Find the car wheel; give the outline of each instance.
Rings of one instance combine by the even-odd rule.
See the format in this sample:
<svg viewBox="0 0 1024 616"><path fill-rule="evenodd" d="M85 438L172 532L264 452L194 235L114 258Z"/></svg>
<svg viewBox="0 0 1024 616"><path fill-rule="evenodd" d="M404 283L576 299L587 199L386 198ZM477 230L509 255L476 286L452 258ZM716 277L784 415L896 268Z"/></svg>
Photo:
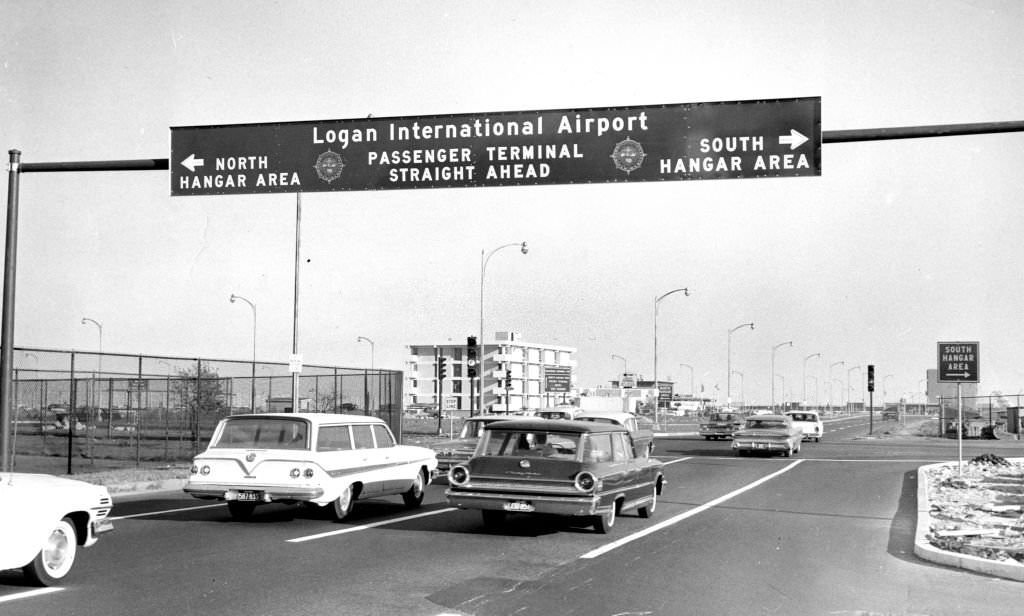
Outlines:
<svg viewBox="0 0 1024 616"><path fill-rule="evenodd" d="M411 487L407 491L402 494L404 504L409 508L415 508L420 506L424 498L426 481L424 471L421 470L417 475Z"/></svg>
<svg viewBox="0 0 1024 616"><path fill-rule="evenodd" d="M335 500L331 502L330 509L331 516L334 521L340 521L348 516L352 509L354 500L353 495L353 488L349 484Z"/></svg>
<svg viewBox="0 0 1024 616"><path fill-rule="evenodd" d="M594 527L597 532L601 534L607 534L611 530L615 523L618 504L617 502L611 505L608 512L598 516L595 518Z"/></svg>
<svg viewBox="0 0 1024 616"><path fill-rule="evenodd" d="M246 520L250 519L257 504L250 502L228 501L228 509L232 518L236 520Z"/></svg>
<svg viewBox="0 0 1024 616"><path fill-rule="evenodd" d="M498 510L481 510L484 526L489 529L494 529L499 527L503 524L505 517L505 512Z"/></svg>
<svg viewBox="0 0 1024 616"><path fill-rule="evenodd" d="M816 443L820 443L821 439L820 437L816 437L815 440Z"/></svg>
<svg viewBox="0 0 1024 616"><path fill-rule="evenodd" d="M638 508L638 515L642 518L650 518L653 514L656 508L658 495L658 489L656 484L652 490L651 501L646 505Z"/></svg>
<svg viewBox="0 0 1024 616"><path fill-rule="evenodd" d="M74 563L77 552L77 534L70 518L65 517L56 524L40 551L30 563L24 566L23 572L34 584L42 586L52 586L68 575Z"/></svg>

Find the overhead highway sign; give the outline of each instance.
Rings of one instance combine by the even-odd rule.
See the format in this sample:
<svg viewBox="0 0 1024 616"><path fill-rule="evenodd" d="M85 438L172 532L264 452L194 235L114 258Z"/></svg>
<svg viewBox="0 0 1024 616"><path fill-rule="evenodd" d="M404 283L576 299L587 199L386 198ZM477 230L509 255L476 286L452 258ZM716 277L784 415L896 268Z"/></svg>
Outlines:
<svg viewBox="0 0 1024 616"><path fill-rule="evenodd" d="M171 196L532 185L816 176L821 175L821 97L786 99L578 109L184 127L171 127Z"/></svg>

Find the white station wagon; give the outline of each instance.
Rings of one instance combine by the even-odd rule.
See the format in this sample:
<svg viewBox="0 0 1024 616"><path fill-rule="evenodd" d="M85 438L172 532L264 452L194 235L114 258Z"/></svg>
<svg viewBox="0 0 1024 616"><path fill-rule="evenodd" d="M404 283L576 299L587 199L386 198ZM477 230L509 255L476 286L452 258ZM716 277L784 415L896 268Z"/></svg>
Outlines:
<svg viewBox="0 0 1024 616"><path fill-rule="evenodd" d="M75 562L78 548L93 546L101 534L113 530L113 523L107 518L112 506L111 497L105 487L76 480L41 474L11 473L0 473L0 570L20 568L32 583L43 586L56 585L69 574Z"/></svg>
<svg viewBox="0 0 1024 616"><path fill-rule="evenodd" d="M328 508L334 520L342 520L349 514L356 500L400 494L406 506L413 508L423 503L424 491L437 467L436 457L432 449L397 444L387 424L380 419L366 416L318 413L238 414L221 420L206 451L195 457L184 491L197 498L226 500L232 517L239 519L249 518L258 504L274 502L313 504Z"/></svg>

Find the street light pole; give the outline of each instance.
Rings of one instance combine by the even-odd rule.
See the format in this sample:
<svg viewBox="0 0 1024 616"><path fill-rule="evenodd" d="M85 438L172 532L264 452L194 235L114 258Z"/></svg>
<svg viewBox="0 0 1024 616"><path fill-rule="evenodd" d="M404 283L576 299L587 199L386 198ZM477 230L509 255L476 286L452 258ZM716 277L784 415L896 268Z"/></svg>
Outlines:
<svg viewBox="0 0 1024 616"><path fill-rule="evenodd" d="M479 381L479 412L484 413L484 397L486 374L485 368L486 352L486 347L484 337L484 284L486 268L487 264L492 256L501 249L519 246L522 254L528 254L527 242L505 244L498 247L485 254L485 250L481 249L480 292L480 320L479 359L478 357L479 369L478 375Z"/></svg>
<svg viewBox="0 0 1024 616"><path fill-rule="evenodd" d="M861 370L860 365L851 367L847 371L847 387L848 391L852 389L850 382L850 373L855 370ZM862 393L861 401L863 404L863 391ZM849 393L848 396L848 402L853 400L849 400Z"/></svg>
<svg viewBox="0 0 1024 616"><path fill-rule="evenodd" d="M808 360L815 357L821 358L821 353L815 353L809 355L804 358L803 365L803 402L806 407L807 403L807 395L806 382L807 378L806 371L806 365Z"/></svg>
<svg viewBox="0 0 1024 616"><path fill-rule="evenodd" d="M230 302L235 303L238 299L248 304L252 311L253 322L252 347L251 387L250 412L255 413L255 392L256 370L256 308L254 303L245 297L231 293Z"/></svg>
<svg viewBox="0 0 1024 616"><path fill-rule="evenodd" d="M739 325L728 330L727 351L727 404L731 406L731 376L732 372L731 365L731 336L733 332L742 328L749 327L752 331L754 328L754 322L750 322Z"/></svg>
<svg viewBox="0 0 1024 616"><path fill-rule="evenodd" d="M772 349L770 371L771 371L770 378L770 407L773 411L775 407L775 368L774 370L775 354L779 348L786 346L793 347L793 341L788 341L786 342L777 344Z"/></svg>
<svg viewBox="0 0 1024 616"><path fill-rule="evenodd" d="M688 364L682 363L681 362L680 367L684 367L688 369L690 374L690 386L689 390L691 397L694 392L694 371L692 366Z"/></svg>
<svg viewBox="0 0 1024 616"><path fill-rule="evenodd" d="M624 374L628 372L627 362L626 358L623 357L612 353L611 358L614 359L619 359L623 361L623 372ZM620 385L621 387L621 382Z"/></svg>
<svg viewBox="0 0 1024 616"><path fill-rule="evenodd" d="M81 323L84 325L88 323L94 324L98 329L99 337L98 366L97 371L99 375L99 382L102 383L102 360L103 356L102 331L102 324L91 318L83 317ZM91 412L94 413L97 405L96 392L97 384L94 378L92 385L92 399L90 402L93 408ZM70 417L69 415L69 421L73 421Z"/></svg>
<svg viewBox="0 0 1024 616"><path fill-rule="evenodd" d="M371 351L371 370L375 369L374 368L374 342L370 339L366 337L362 336L357 336L357 342L365 342L369 343Z"/></svg>
<svg viewBox="0 0 1024 616"><path fill-rule="evenodd" d="M654 414L654 422L658 424L660 399L660 389L657 376L657 352L658 348L657 341L657 328L658 306L661 300L673 294L680 292L689 297L688 288L677 288L656 297L654 301L654 383L655 391Z"/></svg>
<svg viewBox="0 0 1024 616"><path fill-rule="evenodd" d="M829 381L828 385L829 393L829 405L831 405L833 394L833 383L832 368L838 365L845 366L845 360L840 361L832 363L829 367Z"/></svg>
<svg viewBox="0 0 1024 616"><path fill-rule="evenodd" d="M744 377L742 372L738 371L732 371L732 373L739 375L740 379L740 402L741 400L740 406L741 410L745 405L745 399L743 383L743 379Z"/></svg>
<svg viewBox="0 0 1024 616"><path fill-rule="evenodd" d="M894 378L894 374L888 374L883 377L883 395L882 399L883 405L883 410L886 402L887 394L887 388L885 383L888 378Z"/></svg>

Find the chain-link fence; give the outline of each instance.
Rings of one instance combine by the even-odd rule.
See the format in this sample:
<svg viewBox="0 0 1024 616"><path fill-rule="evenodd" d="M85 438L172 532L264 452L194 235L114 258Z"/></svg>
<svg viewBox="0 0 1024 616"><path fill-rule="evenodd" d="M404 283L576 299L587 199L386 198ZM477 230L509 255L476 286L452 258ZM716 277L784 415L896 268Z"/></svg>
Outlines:
<svg viewBox="0 0 1024 616"><path fill-rule="evenodd" d="M108 468L133 465L139 466L187 461L206 446L218 421L228 415L252 412L278 412L291 410L293 378L286 363L274 363L18 348L14 352L11 441L15 471L21 458L27 466L29 457L65 458L67 473L84 470L81 465ZM344 413L379 416L389 424L398 439L402 440L402 375L401 371L306 365L298 379L299 411Z"/></svg>

